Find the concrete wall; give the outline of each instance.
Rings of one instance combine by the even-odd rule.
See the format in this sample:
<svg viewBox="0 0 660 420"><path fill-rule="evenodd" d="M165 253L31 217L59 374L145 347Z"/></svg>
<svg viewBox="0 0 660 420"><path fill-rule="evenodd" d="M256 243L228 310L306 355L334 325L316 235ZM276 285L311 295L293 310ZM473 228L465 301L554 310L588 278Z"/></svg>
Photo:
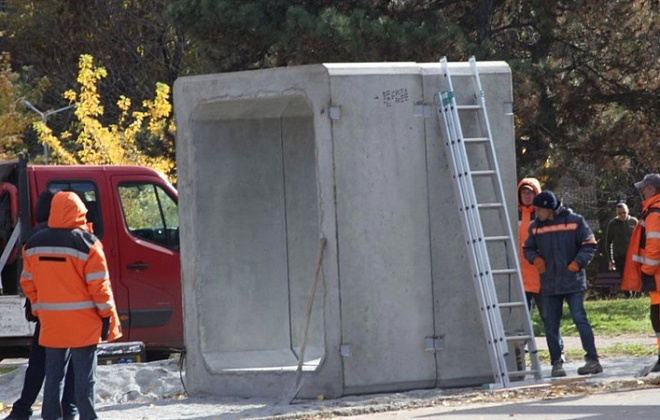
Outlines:
<svg viewBox="0 0 660 420"><path fill-rule="evenodd" d="M318 289L314 297L300 396L338 395L440 386L473 385L491 381L492 374L450 174L444 151L444 131L435 114L433 96L445 88L439 64L378 63L374 64L330 64L181 78L175 83L174 100L177 123L177 161L179 173L181 245L188 389L193 393L245 396L279 396L295 379L320 237L327 239ZM516 184L510 70L505 63L479 63L504 182L513 219ZM477 163L486 158L479 149L470 152ZM451 64L454 73L467 72L467 65ZM439 351L428 348L429 338L441 343ZM501 284L501 293L508 293L511 285ZM478 189L487 192L493 187L485 184Z"/></svg>

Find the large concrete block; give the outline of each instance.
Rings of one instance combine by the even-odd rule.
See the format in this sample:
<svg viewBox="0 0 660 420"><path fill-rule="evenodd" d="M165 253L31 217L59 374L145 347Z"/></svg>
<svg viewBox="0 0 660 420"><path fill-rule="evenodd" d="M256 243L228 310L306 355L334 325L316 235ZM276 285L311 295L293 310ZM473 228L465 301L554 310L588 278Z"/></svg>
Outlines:
<svg viewBox="0 0 660 420"><path fill-rule="evenodd" d="M174 87L179 180L181 243L187 381L190 392L240 396L278 396L295 380L320 238L327 238L318 288L314 296L305 351L302 396L334 397L354 393L403 390L422 387L476 385L493 379L448 163L444 152L444 132L435 112L434 94L447 89L439 64L393 63L319 64L315 65L179 78ZM512 218L515 214L515 160L510 69L504 62L479 63L503 179ZM456 75L469 72L467 64L449 64ZM442 345L429 348L434 340ZM489 185L477 186L488 192Z"/></svg>

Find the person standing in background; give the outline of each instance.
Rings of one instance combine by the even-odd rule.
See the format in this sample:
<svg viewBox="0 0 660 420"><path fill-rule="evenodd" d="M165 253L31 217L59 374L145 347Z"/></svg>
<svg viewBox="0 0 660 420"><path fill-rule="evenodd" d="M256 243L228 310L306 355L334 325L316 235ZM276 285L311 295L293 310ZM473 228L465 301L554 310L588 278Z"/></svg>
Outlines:
<svg viewBox="0 0 660 420"><path fill-rule="evenodd" d="M635 217L630 216L628 207L625 203L621 202L616 205L616 216L607 223L605 231L605 255L608 262L608 271L617 271L622 277L624 271L627 251L632 233L638 221Z"/></svg>

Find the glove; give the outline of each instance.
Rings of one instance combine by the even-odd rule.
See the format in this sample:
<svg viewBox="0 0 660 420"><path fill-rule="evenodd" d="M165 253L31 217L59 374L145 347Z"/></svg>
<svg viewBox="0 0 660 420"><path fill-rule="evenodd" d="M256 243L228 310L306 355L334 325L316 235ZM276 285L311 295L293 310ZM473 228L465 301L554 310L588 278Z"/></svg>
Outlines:
<svg viewBox="0 0 660 420"><path fill-rule="evenodd" d="M31 303L30 303L29 299L26 298L24 306L25 310L25 319L30 322L37 322L38 318L32 313Z"/></svg>
<svg viewBox="0 0 660 420"><path fill-rule="evenodd" d="M580 270L580 268L577 262L573 261L568 265L568 270L571 272L579 272Z"/></svg>
<svg viewBox="0 0 660 420"><path fill-rule="evenodd" d="M543 274L546 270L546 266L545 261L542 257L537 257L533 260L533 264L539 274Z"/></svg>
<svg viewBox="0 0 660 420"><path fill-rule="evenodd" d="M648 274L642 273L642 287L641 291L645 292L648 291L657 291L657 288L654 276Z"/></svg>
<svg viewBox="0 0 660 420"><path fill-rule="evenodd" d="M107 318L102 318L101 341L105 341L108 339L110 324L110 317L105 317Z"/></svg>

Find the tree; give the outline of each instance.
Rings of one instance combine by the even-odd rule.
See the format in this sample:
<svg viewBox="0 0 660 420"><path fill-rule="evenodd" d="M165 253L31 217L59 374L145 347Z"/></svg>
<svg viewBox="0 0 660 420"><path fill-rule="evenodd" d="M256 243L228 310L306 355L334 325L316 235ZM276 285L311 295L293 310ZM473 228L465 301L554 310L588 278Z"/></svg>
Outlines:
<svg viewBox="0 0 660 420"><path fill-rule="evenodd" d="M81 53L92 54L109 73L99 87L105 112L100 119L111 124L124 112L116 104L120 94L140 100L148 99L157 80L170 85L178 75L241 70L325 62L388 61L437 61L442 54L457 62L475 54L478 60L505 60L511 65L513 77L516 142L519 176L535 174L551 189L575 184L597 191L600 198L630 195L630 181L658 168L656 146L660 102L658 98L660 62L656 45L660 37L657 5L649 0L596 2L587 0L564 2L556 0L343 0L154 0L124 1L6 0L4 14L0 13L0 27L6 28L1 40L11 51L22 73L34 78L48 76L52 85L41 109L60 106L60 93L73 85L76 60Z"/></svg>
<svg viewBox="0 0 660 420"><path fill-rule="evenodd" d="M546 187L558 190L584 213L600 220L611 216L612 202L623 199L634 206L638 204L637 195L631 184L646 172L657 171L659 154L657 148L659 103L658 98L660 64L656 45L659 34L657 5L649 1L625 2L621 1L603 2L581 1L567 2L534 0L526 2L516 1L497 2L493 10L490 28L485 29L481 49L484 59L499 58L508 60L513 70L518 171L520 176L533 174L544 180Z"/></svg>
<svg viewBox="0 0 660 420"><path fill-rule="evenodd" d="M0 160L12 159L25 149L23 142L23 135L30 122L25 110L21 103L26 96L37 96L39 91L39 86L33 88L20 79L20 75L12 70L9 53L0 53Z"/></svg>
<svg viewBox="0 0 660 420"><path fill-rule="evenodd" d="M172 19L178 22L202 53L214 62L218 71L233 71L258 68L327 62L386 61L437 61L441 52L452 46L452 55L458 57L466 54L470 43L460 25L472 8L468 2L418 1L380 1L352 0L339 2L327 0L228 0L210 1L171 0L169 10Z"/></svg>
<svg viewBox="0 0 660 420"><path fill-rule="evenodd" d="M99 82L108 75L104 67L95 67L92 56L82 55L79 62L79 71L78 75L79 91L68 90L63 96L75 105L75 115L78 122L73 124L73 129L62 132L58 137L54 135L52 130L41 122L33 123L41 142L48 144L53 153L53 163L72 164L134 164L152 167L168 175L174 180L175 176L172 142L168 139L173 133L174 128L171 118L170 89L168 85L161 83L156 84L155 99L142 101L143 111L131 111L132 100L122 95L116 106L122 111L117 122L105 127L100 120L105 115L98 88ZM166 154L151 154L144 148L148 144L151 150L166 150ZM158 147L153 147L152 143L158 143Z"/></svg>
<svg viewBox="0 0 660 420"><path fill-rule="evenodd" d="M121 94L139 101L149 98L157 81L172 85L174 81L187 67L186 63L203 68L204 58L185 55L186 39L176 23L168 19L166 13L167 0L143 0L135 1L113 0L74 1L66 0L4 0L4 13L0 13L0 40L3 49L12 54L14 66L33 79L48 78L50 84L40 103L34 103L41 109L55 109L61 106L61 93L75 86L79 55L91 54L108 73L99 89L108 121L114 121L122 111L115 104Z"/></svg>

